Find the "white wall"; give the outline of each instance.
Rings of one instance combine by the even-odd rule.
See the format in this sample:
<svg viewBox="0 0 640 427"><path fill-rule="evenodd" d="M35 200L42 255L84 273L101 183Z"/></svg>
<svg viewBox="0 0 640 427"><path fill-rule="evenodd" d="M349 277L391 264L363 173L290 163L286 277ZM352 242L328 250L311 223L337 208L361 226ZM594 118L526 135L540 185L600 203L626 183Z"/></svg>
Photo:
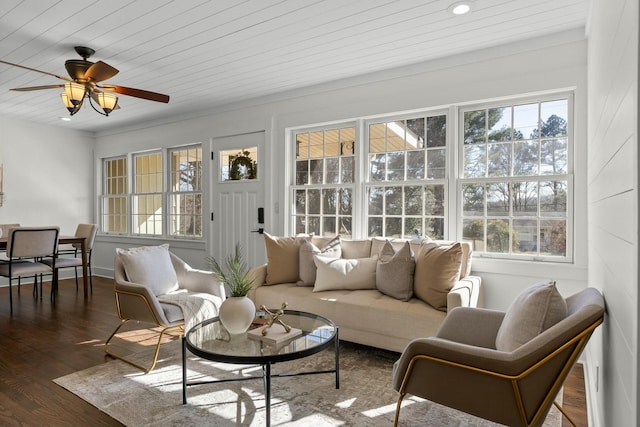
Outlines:
<svg viewBox="0 0 640 427"><path fill-rule="evenodd" d="M589 285L601 289L605 297L607 308L605 323L597 330L587 351L588 355L587 376L592 426L638 426L638 307L638 90L638 0L593 0L592 5L588 50L589 102L588 210L589 214Z"/></svg>
<svg viewBox="0 0 640 427"><path fill-rule="evenodd" d="M4 204L0 209L0 223L18 223L25 226L58 225L62 234L74 235L78 222L94 222L94 208L95 202L93 188L94 166L94 139L90 134L57 127L46 126L0 116L0 159L4 166L4 179L3 188L6 198Z"/></svg>
<svg viewBox="0 0 640 427"><path fill-rule="evenodd" d="M473 102L500 97L519 96L530 93L575 88L576 148L576 265L556 265L474 260L474 271L484 277L487 307L506 308L521 289L534 282L555 277L563 294L569 294L586 286L586 167L586 44L583 33L572 32L533 41L523 42L449 58L378 75L372 75L279 96L279 100L265 100L253 106L237 105L204 114L200 117L131 130L117 130L97 135L96 159L136 150L154 148L199 141L208 144L211 138L260 130L266 132L267 175L272 177L266 189L266 230L273 234L284 233L284 209L276 210L276 205L283 208L287 202L285 171L287 167L286 128L417 109ZM113 264L113 249L118 245L139 244L142 240L100 239L94 261L106 275ZM188 260L197 266L207 255L197 251L210 248L190 246L182 249Z"/></svg>

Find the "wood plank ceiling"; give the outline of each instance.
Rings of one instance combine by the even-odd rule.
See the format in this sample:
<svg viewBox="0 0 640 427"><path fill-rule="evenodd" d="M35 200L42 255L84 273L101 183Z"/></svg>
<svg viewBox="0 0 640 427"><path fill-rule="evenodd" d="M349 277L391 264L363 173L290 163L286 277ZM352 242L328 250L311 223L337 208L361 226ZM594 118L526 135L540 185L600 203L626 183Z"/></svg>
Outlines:
<svg viewBox="0 0 640 427"><path fill-rule="evenodd" d="M68 59L80 59L72 47L87 46L97 50L91 61L101 60L120 70L119 74L104 82L169 94L172 100L167 105L120 95L120 108L108 117L99 116L86 105L67 123L59 119L68 115L61 102L58 89L26 92L9 91L11 88L64 83L50 76L0 64L0 115L93 132L98 132L151 120L182 117L229 104L298 90L337 81L511 42L585 27L590 0L474 0L472 13L456 17L446 10L456 0L234 0L128 1L122 0L82 1L2 0L0 7L0 59L60 75L67 76L63 63Z"/></svg>

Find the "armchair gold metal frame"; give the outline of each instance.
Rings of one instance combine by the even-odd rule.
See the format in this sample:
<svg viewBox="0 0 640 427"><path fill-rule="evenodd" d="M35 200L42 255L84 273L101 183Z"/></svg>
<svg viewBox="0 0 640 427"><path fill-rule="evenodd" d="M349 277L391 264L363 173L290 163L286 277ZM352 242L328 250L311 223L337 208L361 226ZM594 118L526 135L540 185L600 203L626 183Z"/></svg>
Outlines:
<svg viewBox="0 0 640 427"><path fill-rule="evenodd" d="M419 360L427 360L486 375L506 380L511 382L523 426L531 426L538 425L540 418L546 414L549 406L553 403L574 427L576 424L555 400L557 394L576 361L587 343L594 330L604 321L600 318L572 339L523 372L517 375L507 375L427 355L415 355L410 362L399 391L400 395L397 402L394 423L394 427L398 425L402 401L407 393L405 389L414 367ZM523 399L519 384L522 380L543 366L573 345L575 345L563 367L560 373L547 393L543 401L537 409L531 419L527 420Z"/></svg>
<svg viewBox="0 0 640 427"><path fill-rule="evenodd" d="M167 294L157 295L152 287L141 283L129 281L121 255L117 250L114 262L114 279L113 283L115 295L117 312L121 322L105 342L104 349L107 354L123 361L148 373L155 368L158 358L161 344L169 330L180 329L180 335L184 334L185 324L184 313L180 305L166 302L166 298L172 291ZM210 300L219 305L226 297L224 285L217 280L213 272L193 268L173 253L169 252L169 258L177 279L177 292L182 295L195 294L197 298ZM130 355L120 355L120 349L114 351L114 337L131 321L151 325L155 329L159 329L159 334L152 360L150 365L133 359ZM156 259L151 258L152 262L166 262L166 257L160 256ZM158 248L151 248L152 253L158 252ZM138 281L144 281L139 275Z"/></svg>
<svg viewBox="0 0 640 427"><path fill-rule="evenodd" d="M165 333L173 329L181 329L180 335L184 334L184 322L174 324L166 325L159 321L148 300L145 296L137 293L119 290L115 286L114 281L114 287L116 298L117 311L121 321L114 331L105 342L104 351L109 355L123 361L148 373L154 369L158 359L161 344ZM141 299L149 310L150 319L148 319L150 324L155 324L155 327L161 328L155 348L153 358L149 367L135 362L129 358L115 353L110 350L109 344L123 326L131 321L139 321L136 319L130 319L123 316L120 301L120 295L126 295Z"/></svg>
<svg viewBox="0 0 640 427"><path fill-rule="evenodd" d="M603 295L596 288L588 287L565 298L567 314L563 319L543 330L525 342L516 346L497 347L497 338L505 325L512 328L514 336L534 324L521 320L514 321L507 312L488 309L459 307L450 311L435 336L415 339L409 343L394 366L392 387L400 393L397 405L394 425L398 425L402 399L409 394L497 423L514 427L541 427L565 380L594 331L604 320L606 309ZM531 308L543 310L545 306L539 305ZM563 416L568 415L556 404Z"/></svg>

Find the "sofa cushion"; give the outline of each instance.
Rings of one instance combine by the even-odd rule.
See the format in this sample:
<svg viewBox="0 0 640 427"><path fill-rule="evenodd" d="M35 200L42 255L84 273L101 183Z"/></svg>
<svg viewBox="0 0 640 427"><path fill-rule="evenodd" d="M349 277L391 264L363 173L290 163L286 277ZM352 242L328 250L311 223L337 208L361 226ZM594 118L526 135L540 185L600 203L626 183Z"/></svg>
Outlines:
<svg viewBox="0 0 640 427"><path fill-rule="evenodd" d="M341 243L342 257L348 259L354 259L365 258L370 257L371 253L371 248L372 242L370 238L365 240L342 240Z"/></svg>
<svg viewBox="0 0 640 427"><path fill-rule="evenodd" d="M387 241L380 251L378 261L376 268L376 286L379 291L394 298L404 301L408 301L413 295L415 261L412 254L409 242L405 241L403 246L396 252L391 242Z"/></svg>
<svg viewBox="0 0 640 427"><path fill-rule="evenodd" d="M147 286L156 296L165 294L178 289L178 279L170 257L168 244L164 244L159 246L148 246L125 249L117 248L116 252L122 262L128 282L140 284Z"/></svg>
<svg viewBox="0 0 640 427"><path fill-rule="evenodd" d="M341 256L340 236L336 236L331 239L323 242L322 246L319 247L311 241L307 240L302 243L299 249L299 279L297 283L298 286L314 286L316 275L316 266L313 257L319 254L334 258L340 258Z"/></svg>
<svg viewBox="0 0 640 427"><path fill-rule="evenodd" d="M450 246L441 246L435 243L428 243L422 245L416 257L416 264L414 276L414 295L439 310L447 311L447 295L459 279L461 269L462 253L462 249L460 243L455 243Z"/></svg>
<svg viewBox="0 0 640 427"><path fill-rule="evenodd" d="M269 285L281 283L294 283L298 281L299 277L299 249L301 245L306 239L305 237L278 237L272 236L265 232L264 237L266 249L267 261L268 259L265 284Z"/></svg>
<svg viewBox="0 0 640 427"><path fill-rule="evenodd" d="M510 304L496 337L496 349L500 351L511 352L532 339L567 316L567 307L566 302L557 289L555 281L547 283L538 283L527 288Z"/></svg>
<svg viewBox="0 0 640 427"><path fill-rule="evenodd" d="M377 257L373 257L354 259L336 259L320 255L314 255L314 260L317 268L316 275L316 280L314 285L313 292L342 289L348 290L365 289L376 289L376 271Z"/></svg>

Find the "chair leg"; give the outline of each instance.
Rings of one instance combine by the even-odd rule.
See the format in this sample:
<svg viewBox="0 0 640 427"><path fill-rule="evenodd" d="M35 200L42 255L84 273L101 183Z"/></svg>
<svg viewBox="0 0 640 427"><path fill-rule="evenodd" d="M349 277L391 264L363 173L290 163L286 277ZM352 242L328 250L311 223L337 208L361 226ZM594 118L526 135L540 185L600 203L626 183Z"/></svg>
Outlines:
<svg viewBox="0 0 640 427"><path fill-rule="evenodd" d="M11 285L12 281L10 277L9 279L9 284L10 302L10 311L11 315L13 312L13 308L12 293L12 287Z"/></svg>
<svg viewBox="0 0 640 427"><path fill-rule="evenodd" d="M122 320L108 339L105 343L104 350L108 355L125 362L137 368L142 370L146 373L148 373L154 369L159 355L160 347L164 335L168 330L176 328L182 328L184 325L177 325L173 326L165 327L160 331L157 343L156 343L154 355L150 366L148 367L137 363L123 356L114 353L110 351L109 346L110 341L113 339L122 326L123 326L131 320L129 319L125 320Z"/></svg>
<svg viewBox="0 0 640 427"><path fill-rule="evenodd" d="M573 427L577 427L577 425L574 421L565 411L560 404L557 403L557 401L554 401L553 403L558 409L562 414L569 422Z"/></svg>
<svg viewBox="0 0 640 427"><path fill-rule="evenodd" d="M92 294L93 289L92 280L92 272L91 265L89 262L88 269L89 276L90 288L90 293Z"/></svg>
<svg viewBox="0 0 640 427"><path fill-rule="evenodd" d="M396 427L398 426L401 404L406 394L404 393L400 393L400 395L398 399L396 409L394 421L394 427Z"/></svg>
<svg viewBox="0 0 640 427"><path fill-rule="evenodd" d="M74 267L75 273L75 277L76 291L78 291L78 267L76 267L78 266Z"/></svg>

